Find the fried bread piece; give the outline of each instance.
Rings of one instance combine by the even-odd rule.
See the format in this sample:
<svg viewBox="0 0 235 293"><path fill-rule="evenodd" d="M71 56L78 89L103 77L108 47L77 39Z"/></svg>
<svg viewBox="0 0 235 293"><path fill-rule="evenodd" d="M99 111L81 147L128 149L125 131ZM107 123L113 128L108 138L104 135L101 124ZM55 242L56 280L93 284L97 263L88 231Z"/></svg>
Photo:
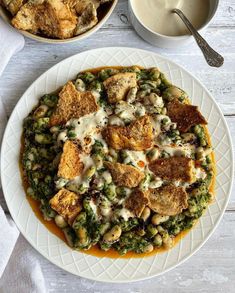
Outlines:
<svg viewBox="0 0 235 293"><path fill-rule="evenodd" d="M149 165L149 169L157 176L163 179L168 180L173 180L187 182L192 182L195 180L194 171L194 162L192 159L184 157L171 157L167 158L162 158L152 161Z"/></svg>
<svg viewBox="0 0 235 293"><path fill-rule="evenodd" d="M16 28L21 30L25 30L35 34L38 32L38 26L35 19L37 14L41 16L44 8L43 4L37 5L35 5L31 3L25 3L27 4L23 5L16 15L12 20L12 25Z"/></svg>
<svg viewBox="0 0 235 293"><path fill-rule="evenodd" d="M93 3L89 3L78 18L78 20L75 32L73 33L76 35L82 34L83 33L87 31L96 25L98 21L97 15L97 11L95 6ZM75 9L77 10L76 6Z"/></svg>
<svg viewBox="0 0 235 293"><path fill-rule="evenodd" d="M177 124L177 128L182 132L186 132L193 126L197 124L207 124L207 122L200 112L197 106L190 105L188 104L184 104L180 102L176 99L175 99L167 104L167 115L171 118L172 122L178 123Z"/></svg>
<svg viewBox="0 0 235 293"><path fill-rule="evenodd" d="M73 84L70 80L62 89L59 94L59 100L56 108L50 119L50 124L51 126L64 124L72 118L79 118L83 116L97 111L98 110L98 106L96 102L95 98L91 92L78 92Z"/></svg>
<svg viewBox="0 0 235 293"><path fill-rule="evenodd" d="M19 11L21 7L26 1L24 0L3 0L2 3L11 13L13 15L14 15ZM1 1L0 3L1 5Z"/></svg>
<svg viewBox="0 0 235 293"><path fill-rule="evenodd" d="M108 145L117 150L126 149L139 151L147 149L151 147L153 142L153 128L149 117L150 116L146 115L134 121L129 125L124 127L116 126L109 126L103 130L103 135Z"/></svg>
<svg viewBox="0 0 235 293"><path fill-rule="evenodd" d="M107 79L103 82L105 88L107 92L108 98L109 103L115 103L119 101L124 99L127 93L130 89L131 88L137 86L136 73L127 72L125 73L119 73L112 76Z"/></svg>
<svg viewBox="0 0 235 293"><path fill-rule="evenodd" d="M141 215L145 207L145 206L149 204L148 193L148 191L144 192L140 190L136 189L131 194L127 199L125 203L125 208L126 208L132 212L138 217Z"/></svg>
<svg viewBox="0 0 235 293"><path fill-rule="evenodd" d="M106 3L106 2L110 2L113 0L64 0L64 2L68 4L71 9L75 9L76 13L80 16L86 9L89 4L93 4L96 10L101 6L99 5ZM6 1L8 0L4 0Z"/></svg>
<svg viewBox="0 0 235 293"><path fill-rule="evenodd" d="M75 193L68 190L64 188L63 188L52 198L51 198L49 202L52 209L53 209L60 215L71 225L76 217L80 212L82 210L82 206L81 197Z"/></svg>
<svg viewBox="0 0 235 293"><path fill-rule="evenodd" d="M39 33L45 34L49 37L53 37L62 39L72 37L77 23L77 18L74 12L71 11L68 5L61 0L46 0L41 3L35 3L29 2L22 6L16 15L12 20L12 25L18 29L29 31L34 34Z"/></svg>
<svg viewBox="0 0 235 293"><path fill-rule="evenodd" d="M78 15L81 15L86 9L88 5L92 3L94 6L96 10L99 7L100 3L100 1L98 0L68 0L65 2L67 2L69 6L75 9Z"/></svg>
<svg viewBox="0 0 235 293"><path fill-rule="evenodd" d="M144 177L144 173L140 171L136 168L132 166L124 164L107 162L104 162L104 166L109 170L112 176L114 183L118 186L122 186L126 187L131 188L137 187L141 181Z"/></svg>
<svg viewBox="0 0 235 293"><path fill-rule="evenodd" d="M84 166L82 162L80 160L80 153L76 145L72 141L68 140L64 144L63 148L63 152L61 156L59 165L58 170L58 177L60 177L71 180L80 175L82 171Z"/></svg>
<svg viewBox="0 0 235 293"><path fill-rule="evenodd" d="M178 214L182 212L182 210L187 208L188 207L188 203L187 202L188 196L183 187L177 187L173 185L167 185L157 189L153 189L149 190L149 202L148 206L155 212L159 213L160 215L173 216Z"/></svg>

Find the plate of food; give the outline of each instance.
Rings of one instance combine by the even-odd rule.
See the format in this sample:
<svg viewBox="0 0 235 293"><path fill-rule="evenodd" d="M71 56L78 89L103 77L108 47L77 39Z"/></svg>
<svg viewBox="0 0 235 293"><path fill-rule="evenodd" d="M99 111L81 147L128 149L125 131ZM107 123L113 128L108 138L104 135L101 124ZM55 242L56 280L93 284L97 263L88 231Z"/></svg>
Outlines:
<svg viewBox="0 0 235 293"><path fill-rule="evenodd" d="M42 42L59 44L60 43L67 43L81 40L91 35L101 27L109 17L113 11L118 1L116 0L42 0L24 1L22 0L16 1L0 0L0 16L7 22L27 37Z"/></svg>
<svg viewBox="0 0 235 293"><path fill-rule="evenodd" d="M149 278L164 273L183 262L199 249L213 232L224 213L232 186L233 158L231 138L222 113L214 100L202 84L182 67L154 53L132 48L102 48L81 53L64 60L40 76L26 91L17 104L9 120L3 139L1 157L1 174L3 191L10 212L20 231L36 250L57 266L76 275L99 281L112 282L129 282Z"/></svg>

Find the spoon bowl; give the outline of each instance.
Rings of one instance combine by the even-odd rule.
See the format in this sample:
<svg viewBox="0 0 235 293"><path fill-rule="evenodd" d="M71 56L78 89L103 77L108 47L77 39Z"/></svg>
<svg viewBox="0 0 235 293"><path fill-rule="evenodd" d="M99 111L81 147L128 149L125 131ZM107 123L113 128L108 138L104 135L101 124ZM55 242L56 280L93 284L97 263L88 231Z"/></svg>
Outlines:
<svg viewBox="0 0 235 293"><path fill-rule="evenodd" d="M191 44L189 43L193 41L193 38L191 34L184 35L178 36L167 36L156 32L147 27L147 25L141 21L136 12L134 7L134 1L141 1L139 0L128 0L129 15L129 19L134 28L139 36L143 38L144 40L157 47L168 48L175 48L184 45ZM205 23L200 29L199 31L200 33L210 24L214 17L216 13L218 8L219 0L210 0L210 9L207 21Z"/></svg>

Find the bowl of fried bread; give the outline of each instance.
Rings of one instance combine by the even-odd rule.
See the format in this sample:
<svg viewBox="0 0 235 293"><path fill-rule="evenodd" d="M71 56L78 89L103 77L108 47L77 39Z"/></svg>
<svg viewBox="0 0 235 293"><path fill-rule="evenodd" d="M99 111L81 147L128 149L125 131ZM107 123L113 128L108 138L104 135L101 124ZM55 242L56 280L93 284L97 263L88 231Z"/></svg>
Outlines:
<svg viewBox="0 0 235 293"><path fill-rule="evenodd" d="M52 43L65 43L72 42L86 38L98 30L110 16L116 5L118 0L28 0L0 0L0 15L4 20L17 29L25 36L41 42Z"/></svg>

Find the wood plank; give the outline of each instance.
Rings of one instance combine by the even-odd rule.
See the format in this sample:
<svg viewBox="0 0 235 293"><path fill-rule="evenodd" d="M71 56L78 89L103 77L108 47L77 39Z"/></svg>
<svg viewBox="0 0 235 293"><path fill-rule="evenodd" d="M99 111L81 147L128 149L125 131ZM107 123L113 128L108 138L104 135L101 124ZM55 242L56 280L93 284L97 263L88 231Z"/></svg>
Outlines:
<svg viewBox="0 0 235 293"><path fill-rule="evenodd" d="M0 85L1 91L0 95L3 98L8 114L10 114L14 106L19 98L30 84L40 75L45 71L58 62L74 54L90 49L106 46L120 46L127 45L131 47L135 47L150 50L163 55L180 64L198 77L213 94L216 100L219 104L224 114L230 115L235 114L235 38L231 38L231 32L235 33L235 28L233 31L221 30L217 33L214 29L207 31L208 40L213 44L222 44L223 46L220 51L225 56L225 63L223 67L219 69L210 68L205 62L199 50L195 44L185 48L179 48L171 50L156 48L148 44L138 37L134 31L130 29L122 31L118 30L101 30L86 40L68 46L64 45L53 46L35 42L27 39L25 49L14 56L9 63L0 80ZM106 38L104 41L104 33ZM128 44L125 40L129 40Z"/></svg>
<svg viewBox="0 0 235 293"><path fill-rule="evenodd" d="M212 22L210 26L211 27L223 27L228 28L235 27L234 19L235 15L235 2L230 0L224 0L219 2L219 7L217 13ZM119 0L119 2L113 13L112 18L111 18L106 22L105 27L108 28L127 28L131 26L129 22L128 21L128 9L127 0Z"/></svg>
<svg viewBox="0 0 235 293"><path fill-rule="evenodd" d="M211 237L207 242L197 253L184 263L173 270L161 276L143 282L143 281L130 284L112 284L112 289L110 289L111 284L96 282L77 277L58 268L49 262L37 253L45 278L49 293L58 292L63 293L68 292L73 293L77 292L81 293L92 292L114 293L129 292L148 292L153 293L157 292L164 293L170 293L174 292L178 293L219 292L225 292L230 293L234 292L235 282L235 265L234 267L235 257L234 243L235 235L235 229L231 228L235 226L235 213L226 213L223 218L219 226Z"/></svg>

